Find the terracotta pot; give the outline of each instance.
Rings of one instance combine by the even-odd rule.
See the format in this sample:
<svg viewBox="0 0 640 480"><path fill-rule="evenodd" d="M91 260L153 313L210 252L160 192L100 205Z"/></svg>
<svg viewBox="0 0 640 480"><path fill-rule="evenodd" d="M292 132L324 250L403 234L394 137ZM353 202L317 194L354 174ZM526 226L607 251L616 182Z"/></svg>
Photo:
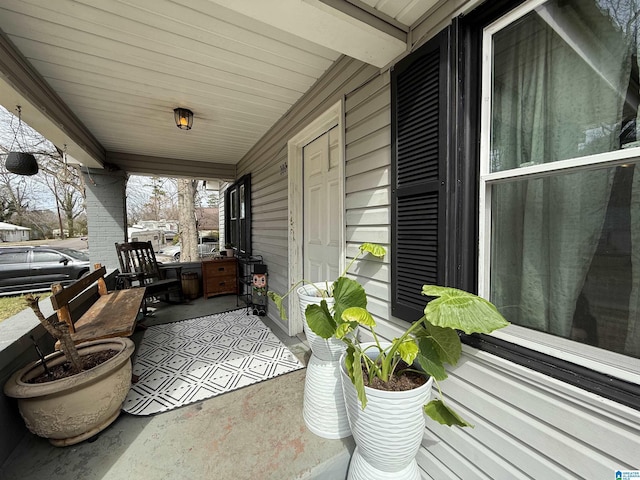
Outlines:
<svg viewBox="0 0 640 480"><path fill-rule="evenodd" d="M42 374L44 369L39 361L31 364L14 373L6 383L4 389L5 395L18 399L19 409L27 427L32 433L49 439L54 446L63 446L76 444L93 436L111 424L118 416L123 402L130 388L131 382L131 356L134 350L134 344L129 338L113 338L88 342L78 345L79 355L84 355L105 350L117 350L117 354L105 362L93 368L70 377L39 384L25 383L30 379ZM66 362L63 354L58 351L46 356L46 362L49 367Z"/></svg>
<svg viewBox="0 0 640 480"><path fill-rule="evenodd" d="M417 480L421 478L415 457L420 447L425 427L425 416L422 406L429 401L433 379L431 378L423 385L415 389L406 391L386 391L365 387L368 404L363 411L356 391L345 369L343 356L340 363L343 389L349 422L356 445L350 464L348 480L387 480L396 479ZM371 349L371 357L375 358L378 352ZM381 343L385 349L389 344Z"/></svg>

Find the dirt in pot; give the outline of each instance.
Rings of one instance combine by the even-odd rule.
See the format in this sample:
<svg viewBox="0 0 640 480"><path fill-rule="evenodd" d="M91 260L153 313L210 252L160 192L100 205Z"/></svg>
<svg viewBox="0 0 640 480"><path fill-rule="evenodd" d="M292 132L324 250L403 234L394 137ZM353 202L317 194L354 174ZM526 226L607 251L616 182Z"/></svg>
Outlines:
<svg viewBox="0 0 640 480"><path fill-rule="evenodd" d="M31 379L26 383L35 384L49 382L72 376L71 367L69 362L65 362L63 363L49 368L49 376L45 373ZM105 362L117 354L118 350L106 350L81 356L84 371L89 370Z"/></svg>
<svg viewBox="0 0 640 480"><path fill-rule="evenodd" d="M428 377L424 374L412 371L404 371L406 364L400 364L397 369L395 374L391 376L388 382L384 382L377 377L374 377L370 383L366 373L364 376L364 385L378 390L391 391L403 391L415 389L427 383Z"/></svg>

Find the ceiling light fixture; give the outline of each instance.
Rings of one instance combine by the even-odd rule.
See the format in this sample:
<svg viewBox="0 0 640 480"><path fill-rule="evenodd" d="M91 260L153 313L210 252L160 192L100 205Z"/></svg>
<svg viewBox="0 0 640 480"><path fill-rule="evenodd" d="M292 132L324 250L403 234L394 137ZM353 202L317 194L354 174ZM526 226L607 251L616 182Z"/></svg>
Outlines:
<svg viewBox="0 0 640 480"><path fill-rule="evenodd" d="M24 132L22 132L21 117L21 106L17 105L18 119L18 125L8 154L6 159L5 166L8 171L15 174L29 176L38 173L39 168L36 159L33 154L19 151L13 151L14 144L20 147L18 140L18 133L21 133L24 141Z"/></svg>
<svg viewBox="0 0 640 480"><path fill-rule="evenodd" d="M193 120L193 114L190 110L183 108L175 108L174 111L174 116L177 127L184 130L189 130L192 128Z"/></svg>

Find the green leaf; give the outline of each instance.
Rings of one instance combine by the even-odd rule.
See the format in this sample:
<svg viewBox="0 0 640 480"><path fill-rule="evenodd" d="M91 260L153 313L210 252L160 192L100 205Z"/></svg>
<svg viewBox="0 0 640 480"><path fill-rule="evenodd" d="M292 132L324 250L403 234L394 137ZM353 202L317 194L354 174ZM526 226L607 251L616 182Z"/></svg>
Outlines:
<svg viewBox="0 0 640 480"><path fill-rule="evenodd" d="M418 354L419 350L415 340L407 338L399 345L397 351L404 362L411 366L416 358ZM398 340L395 338L393 344Z"/></svg>
<svg viewBox="0 0 640 480"><path fill-rule="evenodd" d="M363 355L362 351L358 349L354 349L353 357L352 372L352 382L355 388L363 410L366 408L367 401L363 377L362 362L361 356Z"/></svg>
<svg viewBox="0 0 640 480"><path fill-rule="evenodd" d="M462 349L460 338L457 331L450 328L445 328L434 326L427 322L425 325L425 330L427 334L427 338L431 340L434 347L441 362L445 362L451 365L456 365L461 355Z"/></svg>
<svg viewBox="0 0 640 480"><path fill-rule="evenodd" d="M357 324L350 322L343 322L337 326L335 333L335 337L338 339L342 339L355 330L355 327L357 327Z"/></svg>
<svg viewBox="0 0 640 480"><path fill-rule="evenodd" d="M489 333L497 329L505 327L509 324L491 302L465 291L447 287L424 285L421 294L432 297L439 297L427 303L424 312L428 322L436 326L461 330L468 334L473 333Z"/></svg>
<svg viewBox="0 0 640 480"><path fill-rule="evenodd" d="M361 252L367 252L379 258L385 257L386 253L386 249L380 245L376 244L368 243L364 243L359 247Z"/></svg>
<svg viewBox="0 0 640 480"><path fill-rule="evenodd" d="M340 277L333 283L333 297L335 302L333 307L334 313L334 319L335 323L340 323L341 321L343 311L348 308L353 307L358 307L365 308L367 304L366 294L364 288L356 281L346 277Z"/></svg>
<svg viewBox="0 0 640 480"><path fill-rule="evenodd" d="M282 320L287 320L286 312L283 306L283 297L276 293L272 291L268 291L267 294L269 298L273 300L276 305L277 309L278 307L279 314Z"/></svg>
<svg viewBox="0 0 640 480"><path fill-rule="evenodd" d="M336 331L336 324L330 312L326 301L322 300L320 304L309 304L305 311L306 320L308 325L315 334L323 338L327 339L333 336Z"/></svg>
<svg viewBox="0 0 640 480"><path fill-rule="evenodd" d="M369 327L373 327L377 324L372 316L365 308L357 307L350 307L345 310L342 314L341 320L345 322L356 322L357 324Z"/></svg>
<svg viewBox="0 0 640 480"><path fill-rule="evenodd" d="M353 345L348 345L345 356L345 368L353 384L353 367L355 348Z"/></svg>
<svg viewBox="0 0 640 480"><path fill-rule="evenodd" d="M417 360L422 370L434 378L435 380L440 381L445 380L448 376L439 355L436 350L436 348L431 338L421 338L418 340L419 344L419 352L417 356Z"/></svg>
<svg viewBox="0 0 640 480"><path fill-rule="evenodd" d="M441 424L451 426L455 425L462 427L472 427L474 426L463 419L453 410L447 406L440 400L433 400L424 406L424 412L431 418Z"/></svg>

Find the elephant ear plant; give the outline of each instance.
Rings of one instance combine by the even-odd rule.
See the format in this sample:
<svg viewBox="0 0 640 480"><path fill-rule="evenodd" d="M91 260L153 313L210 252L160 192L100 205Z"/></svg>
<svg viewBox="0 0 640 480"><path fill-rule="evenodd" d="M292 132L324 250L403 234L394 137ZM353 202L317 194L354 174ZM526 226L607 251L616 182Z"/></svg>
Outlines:
<svg viewBox="0 0 640 480"><path fill-rule="evenodd" d="M308 316L309 327L320 336L326 335L330 332L347 344L345 368L357 392L362 409L366 407L365 377L369 383L376 377L383 382L388 382L393 375L399 376L406 371L415 371L412 366L416 362L424 373L432 376L441 397L431 401L423 407L426 414L441 424L464 426L471 426L444 402L439 382L447 378L444 364L455 366L460 358L462 348L458 330L467 333L488 333L509 325L493 304L482 298L461 290L446 287L425 285L422 290L423 295L436 298L427 303L423 317L414 323L399 337L383 348L375 329L376 323L371 314L363 307L351 307L344 310L335 328L325 315ZM372 334L374 342L365 347L351 334L358 325L366 326ZM373 349L379 354L374 360L367 354L367 349Z"/></svg>
<svg viewBox="0 0 640 480"><path fill-rule="evenodd" d="M367 253L382 259L386 253L386 249L379 245L371 243L364 243L359 248L358 254L351 260L342 273L330 286L327 282L326 288L316 288L317 296L324 298L318 306L314 304L307 306L305 313L308 324L315 323L321 331L313 331L325 339L333 336L336 331L338 324L342 323L341 316L345 309L352 307L366 307L367 302L365 289L356 281L345 276L356 260ZM316 285L312 282L303 279L294 284L285 295L280 295L270 290L267 295L272 299L278 308L280 316L283 320L287 319L285 310L283 306L283 300L293 291L302 284ZM334 298L333 312L331 312L325 299L330 297Z"/></svg>

